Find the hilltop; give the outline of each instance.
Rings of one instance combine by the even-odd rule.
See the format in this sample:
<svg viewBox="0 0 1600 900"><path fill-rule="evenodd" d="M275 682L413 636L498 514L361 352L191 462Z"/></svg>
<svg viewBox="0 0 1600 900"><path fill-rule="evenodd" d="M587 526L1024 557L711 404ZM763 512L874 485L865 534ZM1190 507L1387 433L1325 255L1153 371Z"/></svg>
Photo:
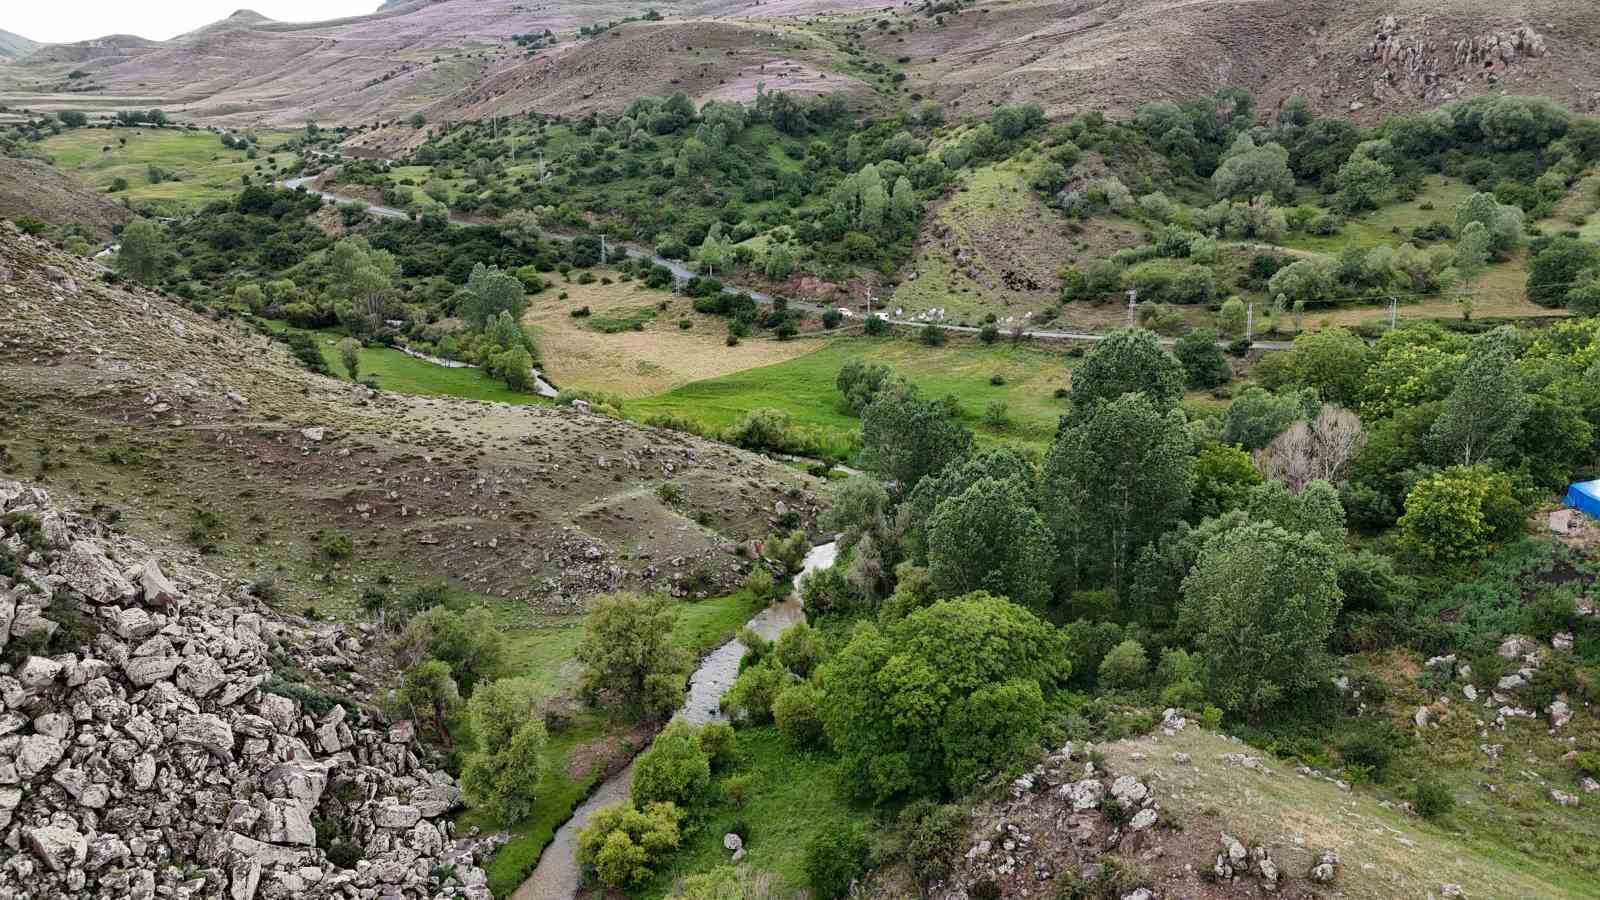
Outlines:
<svg viewBox="0 0 1600 900"><path fill-rule="evenodd" d="M190 118L234 125L307 121L353 125L392 122L422 111L430 121L466 120L533 110L563 114L615 109L640 92L682 87L698 101L743 96L758 82L800 93L843 91L859 102L927 97L946 103L955 116L979 115L1006 103L1037 102L1053 117L1093 109L1119 114L1149 100L1188 96L1226 86L1246 86L1272 106L1291 96L1305 96L1318 111L1350 113L1367 121L1468 96L1501 91L1545 95L1580 111L1600 103L1600 13L1586 6L1549 1L1491 5L1480 0L1395 0L1190 3L1179 0L1033 0L885 6L854 0L746 4L720 0L652 4L659 20L634 22L645 10L631 3L525 5L507 0L386 3L372 15L318 23L278 23L247 10L164 43L120 36L43 48L0 77L0 99L51 109L63 91L95 95L109 108L159 105ZM92 80L67 83L74 66L89 72Z"/></svg>

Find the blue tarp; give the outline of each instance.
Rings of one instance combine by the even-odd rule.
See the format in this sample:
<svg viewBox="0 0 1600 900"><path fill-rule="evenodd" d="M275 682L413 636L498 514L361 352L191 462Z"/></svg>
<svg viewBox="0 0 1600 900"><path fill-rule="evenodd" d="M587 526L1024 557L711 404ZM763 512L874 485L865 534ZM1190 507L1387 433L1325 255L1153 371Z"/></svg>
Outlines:
<svg viewBox="0 0 1600 900"><path fill-rule="evenodd" d="M1572 484L1569 488L1566 498L1566 504L1583 512L1593 518L1600 519L1600 480Z"/></svg>

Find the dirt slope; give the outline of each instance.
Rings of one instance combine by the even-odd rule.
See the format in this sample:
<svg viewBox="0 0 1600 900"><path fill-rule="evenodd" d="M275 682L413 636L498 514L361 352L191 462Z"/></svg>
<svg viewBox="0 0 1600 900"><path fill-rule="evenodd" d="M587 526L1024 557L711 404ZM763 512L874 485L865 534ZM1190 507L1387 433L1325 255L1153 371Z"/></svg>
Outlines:
<svg viewBox="0 0 1600 900"><path fill-rule="evenodd" d="M690 581L728 586L747 565L733 551L738 541L769 532L780 502L809 521L815 510L812 479L766 459L688 436L555 408L373 394L360 386L306 373L265 337L195 314L160 294L108 283L100 266L67 257L0 222L0 433L7 434L1 469L52 477L113 507L129 507L123 523L153 539L181 540L196 507L217 509L225 519L216 566L239 578L275 574L289 593L310 592L326 578L308 538L319 528L345 529L354 539L354 560L388 567L401 579L449 576L483 594L526 600L530 611L566 612L595 592L632 586L673 590ZM668 504L656 488L669 480L682 492ZM7 411L27 411L26 430L5 418Z"/></svg>
<svg viewBox="0 0 1600 900"><path fill-rule="evenodd" d="M66 225L76 223L86 228L93 237L108 239L113 226L127 222L131 215L128 210L99 193L88 191L53 166L34 160L0 157L0 218L32 217L51 224Z"/></svg>

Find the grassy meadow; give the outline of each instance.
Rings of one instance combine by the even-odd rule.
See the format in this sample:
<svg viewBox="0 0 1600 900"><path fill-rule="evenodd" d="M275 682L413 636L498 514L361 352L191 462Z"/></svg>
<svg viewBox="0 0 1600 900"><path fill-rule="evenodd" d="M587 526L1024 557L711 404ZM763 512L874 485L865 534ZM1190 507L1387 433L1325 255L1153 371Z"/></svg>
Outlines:
<svg viewBox="0 0 1600 900"><path fill-rule="evenodd" d="M64 131L43 141L40 149L53 158L54 164L92 190L107 192L118 177L126 180L129 188L116 194L135 202L146 202L168 211L191 209L212 201L230 198L241 189L245 175L258 182L275 180L277 172L294 169L300 163L297 153L273 152L272 148L300 132L258 132L258 159L248 159L245 150L224 148L219 134L203 130L143 127L110 129L82 128ZM149 177L151 165L177 177L152 184Z"/></svg>

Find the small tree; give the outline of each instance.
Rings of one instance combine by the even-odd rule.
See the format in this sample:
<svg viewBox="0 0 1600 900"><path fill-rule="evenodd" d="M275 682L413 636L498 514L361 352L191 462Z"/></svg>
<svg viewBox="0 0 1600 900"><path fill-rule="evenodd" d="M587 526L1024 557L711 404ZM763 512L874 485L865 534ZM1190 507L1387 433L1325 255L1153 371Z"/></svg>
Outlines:
<svg viewBox="0 0 1600 900"><path fill-rule="evenodd" d="M539 689L531 678L501 679L480 687L467 704L478 749L468 757L461 773L461 785L465 798L499 824L508 826L525 817L531 809L543 772L542 754L547 739L539 704Z"/></svg>
<svg viewBox="0 0 1600 900"><path fill-rule="evenodd" d="M593 870L603 885L617 889L646 880L651 874L651 866L679 846L682 813L673 803L653 803L641 810L626 802L607 806L595 811L577 837L577 858L580 865Z"/></svg>
<svg viewBox="0 0 1600 900"><path fill-rule="evenodd" d="M659 802L670 802L686 809L694 809L703 798L711 785L710 759L701 746L697 728L681 720L676 720L660 733L636 762L631 788L631 797L636 806L642 807Z"/></svg>
<svg viewBox="0 0 1600 900"><path fill-rule="evenodd" d="M1116 645L1101 661L1098 672L1101 683L1112 688L1135 688L1142 684L1147 674L1148 662L1144 646L1135 640L1127 639Z"/></svg>
<svg viewBox="0 0 1600 900"><path fill-rule="evenodd" d="M124 227L121 236L121 243L116 259L116 269L123 274L145 283L153 283L162 270L171 248L163 230L156 223L139 217Z"/></svg>
<svg viewBox="0 0 1600 900"><path fill-rule="evenodd" d="M1400 531L1398 546L1403 551L1430 562L1450 563L1481 558L1489 553L1495 543L1515 535L1522 525L1522 506L1515 496L1509 476L1480 467L1454 466L1417 483L1405 498L1405 511L1398 523Z"/></svg>
<svg viewBox="0 0 1600 900"><path fill-rule="evenodd" d="M1202 389L1213 388L1232 380L1233 372L1219 345L1217 332L1209 329L1198 329L1178 339L1174 348L1174 354L1183 366L1188 387Z"/></svg>
<svg viewBox="0 0 1600 900"><path fill-rule="evenodd" d="M337 348L341 362L353 381L359 379L359 355L361 348L360 342L352 338L347 337L339 341Z"/></svg>
<svg viewBox="0 0 1600 900"><path fill-rule="evenodd" d="M451 741L446 719L448 713L459 701L459 694L448 664L439 660L429 659L418 663L407 669L403 678L401 692L403 699L412 707L430 712L436 734L448 745Z"/></svg>
<svg viewBox="0 0 1600 900"><path fill-rule="evenodd" d="M671 641L676 619L665 597L621 593L597 597L591 601L584 637L575 656L584 666L581 689L592 700L606 694L635 715L656 716L668 714L680 703L689 661Z"/></svg>

